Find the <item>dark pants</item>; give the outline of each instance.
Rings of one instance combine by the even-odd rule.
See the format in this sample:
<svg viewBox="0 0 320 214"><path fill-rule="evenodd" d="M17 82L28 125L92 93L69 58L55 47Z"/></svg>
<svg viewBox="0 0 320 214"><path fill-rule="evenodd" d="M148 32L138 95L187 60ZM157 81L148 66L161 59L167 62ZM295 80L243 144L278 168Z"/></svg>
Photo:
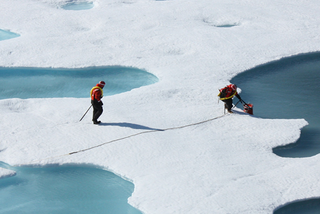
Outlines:
<svg viewBox="0 0 320 214"><path fill-rule="evenodd" d="M97 122L98 119L101 115L103 111L102 104L102 102L98 102L97 100L91 100L91 103L93 107L93 117L92 121Z"/></svg>
<svg viewBox="0 0 320 214"><path fill-rule="evenodd" d="M225 108L229 111L231 111L231 109L233 105L233 103L232 98L228 99L222 101L225 103Z"/></svg>

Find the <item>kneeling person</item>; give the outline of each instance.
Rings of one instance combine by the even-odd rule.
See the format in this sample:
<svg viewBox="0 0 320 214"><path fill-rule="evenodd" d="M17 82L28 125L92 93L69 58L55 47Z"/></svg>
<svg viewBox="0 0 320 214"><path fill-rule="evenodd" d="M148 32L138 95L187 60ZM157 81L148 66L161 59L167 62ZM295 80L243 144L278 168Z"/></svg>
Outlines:
<svg viewBox="0 0 320 214"><path fill-rule="evenodd" d="M232 109L233 104L233 100L232 100L235 95L241 102L241 98L240 96L237 92L237 86L235 84L231 84L227 86L226 87L219 90L221 92L218 95L220 98L225 104L225 109L227 109L229 113L233 113L231 109Z"/></svg>

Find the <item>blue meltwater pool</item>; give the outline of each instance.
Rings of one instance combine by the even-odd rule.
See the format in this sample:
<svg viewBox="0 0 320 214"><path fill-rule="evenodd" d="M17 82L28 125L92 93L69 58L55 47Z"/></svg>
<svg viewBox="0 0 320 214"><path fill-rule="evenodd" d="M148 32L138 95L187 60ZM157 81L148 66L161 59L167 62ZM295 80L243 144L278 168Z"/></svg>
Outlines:
<svg viewBox="0 0 320 214"><path fill-rule="evenodd" d="M246 102L254 103L254 115L257 117L274 119L279 118L293 119L298 118L303 118L310 124L303 128L300 139L294 144L289 145L282 147L274 148L274 153L283 157L309 157L320 153L320 116L319 112L320 100L318 96L320 89L320 53L310 53L286 58L253 68L238 75L230 81L236 84L242 89L241 96Z"/></svg>
<svg viewBox="0 0 320 214"><path fill-rule="evenodd" d="M21 36L20 35L9 31L0 29L0 41L3 40L11 39L17 37Z"/></svg>
<svg viewBox="0 0 320 214"><path fill-rule="evenodd" d="M12 167L0 162L0 167L7 168L16 171L16 176L0 179L0 213L11 214L24 213L33 214L37 213L72 214L88 213L103 214L143 214L128 204L127 200L131 195L134 189L134 185L110 172L98 168L82 165L71 165L38 167Z"/></svg>
<svg viewBox="0 0 320 214"><path fill-rule="evenodd" d="M309 157L320 153L320 116L319 112L320 100L318 96L320 89L320 53L303 54L286 58L259 66L244 72L233 78L231 82L236 84L242 89L241 96L245 101L255 104L253 109L255 117L266 118L284 118L288 119L299 118L303 118L307 120L309 125L303 128L300 139L296 143L272 149L274 153L282 157L289 158L300 158ZM320 214L320 199L314 198L289 204L279 209L275 210L274 214Z"/></svg>
<svg viewBox="0 0 320 214"><path fill-rule="evenodd" d="M89 1L88 2L86 1L80 2L79 0L79 2L75 0L68 0L66 4L62 5L62 8L66 10L85 10L92 9L94 7L94 3Z"/></svg>
<svg viewBox="0 0 320 214"><path fill-rule="evenodd" d="M64 97L72 97L81 98L90 97L90 89L94 86L101 80L105 81L104 94L105 96L112 95L128 91L143 86L152 84L158 81L158 78L152 74L140 69L130 67L112 66L105 66L103 67L96 67L76 68L72 69L68 68L38 68L16 67L0 67L0 99L15 98L41 98Z"/></svg>

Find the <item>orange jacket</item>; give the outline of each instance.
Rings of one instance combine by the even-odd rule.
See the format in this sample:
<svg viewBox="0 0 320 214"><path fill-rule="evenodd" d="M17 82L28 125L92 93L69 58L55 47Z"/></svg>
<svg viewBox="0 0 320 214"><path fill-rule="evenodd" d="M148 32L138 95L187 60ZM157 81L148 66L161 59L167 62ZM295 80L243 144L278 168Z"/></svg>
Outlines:
<svg viewBox="0 0 320 214"><path fill-rule="evenodd" d="M100 88L100 84L97 84L96 86L92 88L90 92L91 100L98 100L96 101L100 102L102 97L103 97L103 91L101 87Z"/></svg>
<svg viewBox="0 0 320 214"><path fill-rule="evenodd" d="M237 90L232 89L231 84L227 86L226 87L219 90L221 92L217 95L220 97L220 100L224 100L233 98L235 96L240 99L241 99L237 92Z"/></svg>

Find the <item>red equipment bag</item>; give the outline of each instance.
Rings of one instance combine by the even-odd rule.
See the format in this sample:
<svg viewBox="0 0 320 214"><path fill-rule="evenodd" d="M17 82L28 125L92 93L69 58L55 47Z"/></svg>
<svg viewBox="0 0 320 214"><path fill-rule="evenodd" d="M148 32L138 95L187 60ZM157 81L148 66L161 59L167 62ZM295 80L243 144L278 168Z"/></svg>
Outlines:
<svg viewBox="0 0 320 214"><path fill-rule="evenodd" d="M249 114L253 115L253 104L248 103L250 104L245 104L243 105L244 109L243 111Z"/></svg>

